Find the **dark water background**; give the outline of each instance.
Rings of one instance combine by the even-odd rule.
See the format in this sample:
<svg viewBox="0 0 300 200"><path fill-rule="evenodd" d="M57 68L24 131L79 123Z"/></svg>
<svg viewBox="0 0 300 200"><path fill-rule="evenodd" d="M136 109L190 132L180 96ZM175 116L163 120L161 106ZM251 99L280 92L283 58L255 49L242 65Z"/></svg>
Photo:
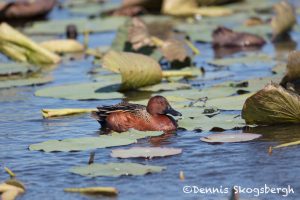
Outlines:
<svg viewBox="0 0 300 200"><path fill-rule="evenodd" d="M262 138L256 141L241 143L217 145L210 145L199 141L200 137L208 134L211 132L203 132L179 131L171 136L140 140L139 143L131 146L154 146L183 148L183 152L181 155L150 160L138 159L128 159L120 160L110 157L110 149L96 149L95 163L116 162L135 162L153 165L166 166L167 170L161 173L142 176L134 176L114 178L97 177L93 179L72 174L68 171L70 167L87 164L89 157L90 151L66 153L47 153L27 150L30 144L55 139L73 138L88 136L97 136L99 132L99 125L87 115L83 115L53 119L42 119L40 109L45 108L84 107L90 108L103 104L113 104L119 101L77 101L35 97L34 91L41 88L66 83L74 83L90 81L92 77L88 73L93 67L91 58L66 62L50 73L54 76L55 81L44 86L13 88L0 90L0 165L1 169L6 166L13 170L17 176L27 187L27 191L20 199L26 200L59 199L126 199L130 200L175 199L197 199L201 200L220 199L228 199L229 194L210 195L198 194L185 194L182 190L183 186L213 187L220 188L221 186L230 188L234 185L239 185L245 187L262 187L266 184L275 187L285 187L290 184L295 193L285 198L280 194L274 195L262 195L258 197L251 195L242 195L241 199L277 200L281 199L296 200L300 199L300 148L296 146L274 151L271 157L267 152L269 146L288 141L293 141L300 138L300 126L258 128L246 131L264 134ZM217 73L215 68L204 64L203 60L210 60L214 56L213 51L209 44L196 44L202 53L196 60L197 66L204 66L208 72L206 76L218 73L219 79L206 81L198 80L193 82L194 86L204 83L209 85L228 80L243 80L255 77L267 76L271 74L269 65L265 64L252 68L241 65L233 69L223 68ZM88 187L91 186L115 186L120 192L118 197L90 196L73 193L65 193L62 188L71 187ZM116 33L102 33L92 35L90 41L91 47L110 45ZM50 14L50 18L65 18L70 17L67 13L56 9ZM260 52L271 54L278 53L272 44L267 44ZM0 175L0 180L4 180L9 177L2 169ZM182 169L186 177L184 181L179 180L179 173ZM293 33L291 38L298 43L300 36ZM286 52L294 47L288 46ZM299 44L294 48L299 49Z"/></svg>

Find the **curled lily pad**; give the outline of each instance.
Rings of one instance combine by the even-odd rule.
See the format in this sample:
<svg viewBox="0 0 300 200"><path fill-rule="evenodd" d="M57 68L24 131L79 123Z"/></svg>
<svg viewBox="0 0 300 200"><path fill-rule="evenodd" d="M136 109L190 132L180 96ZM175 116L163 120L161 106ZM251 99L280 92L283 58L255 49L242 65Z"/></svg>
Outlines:
<svg viewBox="0 0 300 200"><path fill-rule="evenodd" d="M292 92L285 89L279 85L274 83L270 83L261 90L249 97L245 102L242 112L242 117L246 122L248 124L262 124L262 125L286 123L300 123L300 96L297 94Z"/></svg>
<svg viewBox="0 0 300 200"><path fill-rule="evenodd" d="M271 25L273 32L273 40L275 40L279 37L291 30L296 23L297 22L296 17L295 11L292 5L285 1L282 1L274 5L274 10L276 14L272 19L271 21Z"/></svg>
<svg viewBox="0 0 300 200"><path fill-rule="evenodd" d="M134 50L137 50L143 47L148 46L153 46L153 43L151 39L150 40L150 35L147 27L144 21L139 18L135 17L133 18L132 18L128 32L128 41L131 43Z"/></svg>
<svg viewBox="0 0 300 200"><path fill-rule="evenodd" d="M141 54L110 51L103 58L103 67L111 70L115 72L121 73L122 79L122 84L120 90L136 89L145 86L152 85L156 84L160 82L162 78L162 72L159 64L155 60L150 57Z"/></svg>
<svg viewBox="0 0 300 200"><path fill-rule="evenodd" d="M15 200L17 197L25 192L25 188L22 183L18 181L13 179L14 180L9 180L5 182L0 184L0 188L1 198L3 200Z"/></svg>
<svg viewBox="0 0 300 200"><path fill-rule="evenodd" d="M300 51L292 51L288 56L288 60L286 68L286 73L283 79L282 79L280 84L284 86L285 87L288 82L292 83L296 81L300 78Z"/></svg>
<svg viewBox="0 0 300 200"><path fill-rule="evenodd" d="M258 134L244 133L221 133L219 134L211 134L205 137L200 138L201 141L209 143L225 143L240 142L244 142L253 140L258 138L262 136L263 135Z"/></svg>
<svg viewBox="0 0 300 200"><path fill-rule="evenodd" d="M40 45L49 50L53 52L64 53L77 52L81 52L84 50L84 46L82 44L75 40L71 39L65 39L63 40L53 40L47 41L40 43Z"/></svg>
<svg viewBox="0 0 300 200"><path fill-rule="evenodd" d="M9 25L5 23L0 23L0 51L9 57L15 60L23 62L27 62L35 64L55 64L61 61L59 56L53 53L39 45Z"/></svg>
<svg viewBox="0 0 300 200"><path fill-rule="evenodd" d="M142 157L149 158L158 157L162 157L180 154L182 151L181 149L171 148L151 147L132 147L134 148L126 149L116 149L112 150L111 156L113 157L122 158L131 158Z"/></svg>
<svg viewBox="0 0 300 200"><path fill-rule="evenodd" d="M92 177L103 176L109 176L116 177L124 175L128 176L129 175L143 175L151 173L157 173L162 171L166 169L166 167L155 166L138 164L139 163L114 163L100 164L96 163L91 165L75 167L71 168L70 172L84 176Z"/></svg>

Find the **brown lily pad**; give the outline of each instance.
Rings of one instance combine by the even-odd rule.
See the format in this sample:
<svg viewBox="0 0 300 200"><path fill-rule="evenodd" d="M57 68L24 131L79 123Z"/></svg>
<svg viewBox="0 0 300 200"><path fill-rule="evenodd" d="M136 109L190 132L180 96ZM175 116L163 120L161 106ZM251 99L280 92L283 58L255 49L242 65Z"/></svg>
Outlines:
<svg viewBox="0 0 300 200"><path fill-rule="evenodd" d="M47 14L52 10L56 3L56 0L37 0L33 1L29 0L17 0L13 2L4 3L0 3L0 14L1 12L0 18L1 20L12 19L17 19L32 18L46 15Z"/></svg>
<svg viewBox="0 0 300 200"><path fill-rule="evenodd" d="M264 39L256 35L248 33L242 32L236 32L232 30L225 27L219 27L215 30L214 30L212 35L213 37L213 46L216 47L237 47L256 46L261 46L265 44L265 43Z"/></svg>

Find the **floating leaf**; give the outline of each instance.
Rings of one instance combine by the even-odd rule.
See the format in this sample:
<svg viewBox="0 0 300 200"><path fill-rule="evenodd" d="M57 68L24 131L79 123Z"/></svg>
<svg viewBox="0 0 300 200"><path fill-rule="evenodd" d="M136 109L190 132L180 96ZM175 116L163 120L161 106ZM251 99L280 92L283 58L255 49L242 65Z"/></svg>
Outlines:
<svg viewBox="0 0 300 200"><path fill-rule="evenodd" d="M138 164L139 163L108 163L106 164L91 164L91 165L75 167L71 168L70 172L84 176L92 177L103 176L109 176L116 177L124 175L128 176L129 175L143 175L151 173L157 173L162 171L166 169L166 167L155 166Z"/></svg>
<svg viewBox="0 0 300 200"><path fill-rule="evenodd" d="M232 10L222 7L203 7L199 8L196 0L191 0L187 1L183 0L164 0L163 5L162 12L166 14L178 16L198 15L209 16L223 16L232 14Z"/></svg>
<svg viewBox="0 0 300 200"><path fill-rule="evenodd" d="M47 76L43 77L30 77L25 79L21 79L11 80L0 81L0 88L4 88L17 87L23 86L40 85L45 84L50 82L54 80L53 79L51 76Z"/></svg>
<svg viewBox="0 0 300 200"><path fill-rule="evenodd" d="M79 33L83 33L87 31L92 32L103 32L112 31L116 30L119 26L123 24L126 19L127 18L121 17L110 17L108 18L97 18L93 19L81 18L63 19L47 21L39 22L35 22L32 27L29 27L24 29L25 33L30 34L64 34L66 30L67 25L68 25L72 24L76 26Z"/></svg>
<svg viewBox="0 0 300 200"><path fill-rule="evenodd" d="M151 86L143 87L138 90L145 91L150 91L154 92L163 91L179 90L184 89L188 89L192 87L188 84L182 83L170 82L172 83L161 83Z"/></svg>
<svg viewBox="0 0 300 200"><path fill-rule="evenodd" d="M104 136L96 137L86 137L69 139L59 140L51 140L44 142L30 145L29 148L31 151L36 150L36 151L53 152L57 152L62 151L60 152L78 151L89 150L99 148L103 148L117 146L128 145L136 142L136 140L118 137L114 137L103 135Z"/></svg>
<svg viewBox="0 0 300 200"><path fill-rule="evenodd" d="M76 52L80 52L84 51L84 47L82 44L75 40L71 39L62 39L60 40L53 40L47 41L40 43L40 45L49 50L53 52L64 53Z"/></svg>
<svg viewBox="0 0 300 200"><path fill-rule="evenodd" d="M76 84L72 84L57 86L45 88L36 91L35 94L36 96L47 97L58 98L76 100L85 100L106 99L118 99L123 97L123 94L116 92L119 88L118 81L117 79L110 82L103 79L103 82L83 83ZM108 87L109 91L105 90L102 93L101 88L106 88L104 87ZM73 89L76 88L75 90Z"/></svg>
<svg viewBox="0 0 300 200"><path fill-rule="evenodd" d="M36 69L32 67L27 64L21 63L1 63L0 66L0 76L18 75L24 75L31 72L36 71Z"/></svg>
<svg viewBox="0 0 300 200"><path fill-rule="evenodd" d="M0 51L9 57L15 60L23 62L29 62L35 64L54 64L60 62L60 57L57 55L42 47L9 25L3 22L0 26Z"/></svg>
<svg viewBox="0 0 300 200"><path fill-rule="evenodd" d="M243 127L246 125L243 120L239 116L235 115L221 114L211 117L209 117L203 114L201 114L196 117L192 118L193 119L189 118L180 119L178 122L179 127L186 128L184 129L191 130L200 129L203 131L209 131L213 129L214 128L220 128L224 130L232 129L238 127Z"/></svg>
<svg viewBox="0 0 300 200"><path fill-rule="evenodd" d="M286 147L298 145L300 145L300 140L298 141L297 141L286 143L280 145L274 146L276 147L271 147L274 149Z"/></svg>
<svg viewBox="0 0 300 200"><path fill-rule="evenodd" d="M206 106L211 107L217 107L218 109L225 110L242 110L244 104L247 98L251 96L254 93L250 93L246 94L234 96L219 98L212 99L207 101Z"/></svg>
<svg viewBox="0 0 300 200"><path fill-rule="evenodd" d="M148 46L153 46L152 40L150 39L150 35L148 31L148 29L144 21L143 21L139 18L135 17L131 19L131 21L130 25L128 29L128 41L131 43L134 50L137 50L143 47Z"/></svg>
<svg viewBox="0 0 300 200"><path fill-rule="evenodd" d="M219 134L211 134L205 137L200 138L201 141L209 143L225 143L240 142L244 142L253 140L258 138L262 136L260 134L242 133L221 133Z"/></svg>
<svg viewBox="0 0 300 200"><path fill-rule="evenodd" d="M161 81L162 77L162 72L159 64L155 60L150 57L141 54L120 52L112 51L106 54L103 58L103 67L112 70L112 71L121 73L122 79L122 83L121 90L137 89L144 86L157 84Z"/></svg>
<svg viewBox="0 0 300 200"><path fill-rule="evenodd" d="M63 116L74 115L76 114L89 113L93 111L95 111L95 109L90 109L74 108L66 108L62 109L42 109L42 114L44 118L58 117Z"/></svg>
<svg viewBox="0 0 300 200"><path fill-rule="evenodd" d="M137 139L140 139L153 136L157 136L163 134L163 132L157 131L150 131L144 132L132 130L127 132L121 133L113 133L110 135L102 135L99 137L85 137L68 139L60 140L51 140L44 142L39 143L30 145L29 148L32 152L34 150L38 151L51 152L56 152L60 151L64 152L75 151L80 151L93 149L100 148L104 148L116 146L120 146L132 144L137 142Z"/></svg>
<svg viewBox="0 0 300 200"><path fill-rule="evenodd" d="M276 14L272 19L271 22L271 26L273 30L273 40L275 40L279 37L291 30L296 23L297 22L296 17L295 11L292 5L285 1L282 1L274 5L274 10Z"/></svg>
<svg viewBox="0 0 300 200"><path fill-rule="evenodd" d="M273 61L272 57L268 56L270 55L262 54L249 54L247 55L242 57L230 58L216 59L212 61L209 61L210 64L221 66L227 66L231 65L236 64L250 65L254 63L268 63Z"/></svg>
<svg viewBox="0 0 300 200"><path fill-rule="evenodd" d="M243 107L242 113L242 117L246 122L248 124L260 124L267 125L272 124L295 123L300 123L300 98L297 94L290 91L286 90L278 84L272 83L266 86L261 90L249 97L246 101Z"/></svg>
<svg viewBox="0 0 300 200"><path fill-rule="evenodd" d="M118 194L118 190L116 188L112 187L87 187L85 188L65 188L64 191L67 192L83 193L86 194L95 194L93 195L100 194L105 195L114 196Z"/></svg>
<svg viewBox="0 0 300 200"><path fill-rule="evenodd" d="M116 149L112 150L111 156L113 157L122 158L132 158L141 157L150 158L150 159L154 157L162 157L180 154L182 151L182 149L171 148L151 147L133 147L129 149Z"/></svg>

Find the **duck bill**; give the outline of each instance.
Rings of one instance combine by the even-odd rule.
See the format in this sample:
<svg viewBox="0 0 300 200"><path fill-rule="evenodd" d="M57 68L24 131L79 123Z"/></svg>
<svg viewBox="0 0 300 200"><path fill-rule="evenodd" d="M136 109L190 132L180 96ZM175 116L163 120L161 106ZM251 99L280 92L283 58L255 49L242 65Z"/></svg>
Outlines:
<svg viewBox="0 0 300 200"><path fill-rule="evenodd" d="M167 114L169 114L175 116L181 116L183 115L179 112L170 107L171 108L169 108L164 112Z"/></svg>

